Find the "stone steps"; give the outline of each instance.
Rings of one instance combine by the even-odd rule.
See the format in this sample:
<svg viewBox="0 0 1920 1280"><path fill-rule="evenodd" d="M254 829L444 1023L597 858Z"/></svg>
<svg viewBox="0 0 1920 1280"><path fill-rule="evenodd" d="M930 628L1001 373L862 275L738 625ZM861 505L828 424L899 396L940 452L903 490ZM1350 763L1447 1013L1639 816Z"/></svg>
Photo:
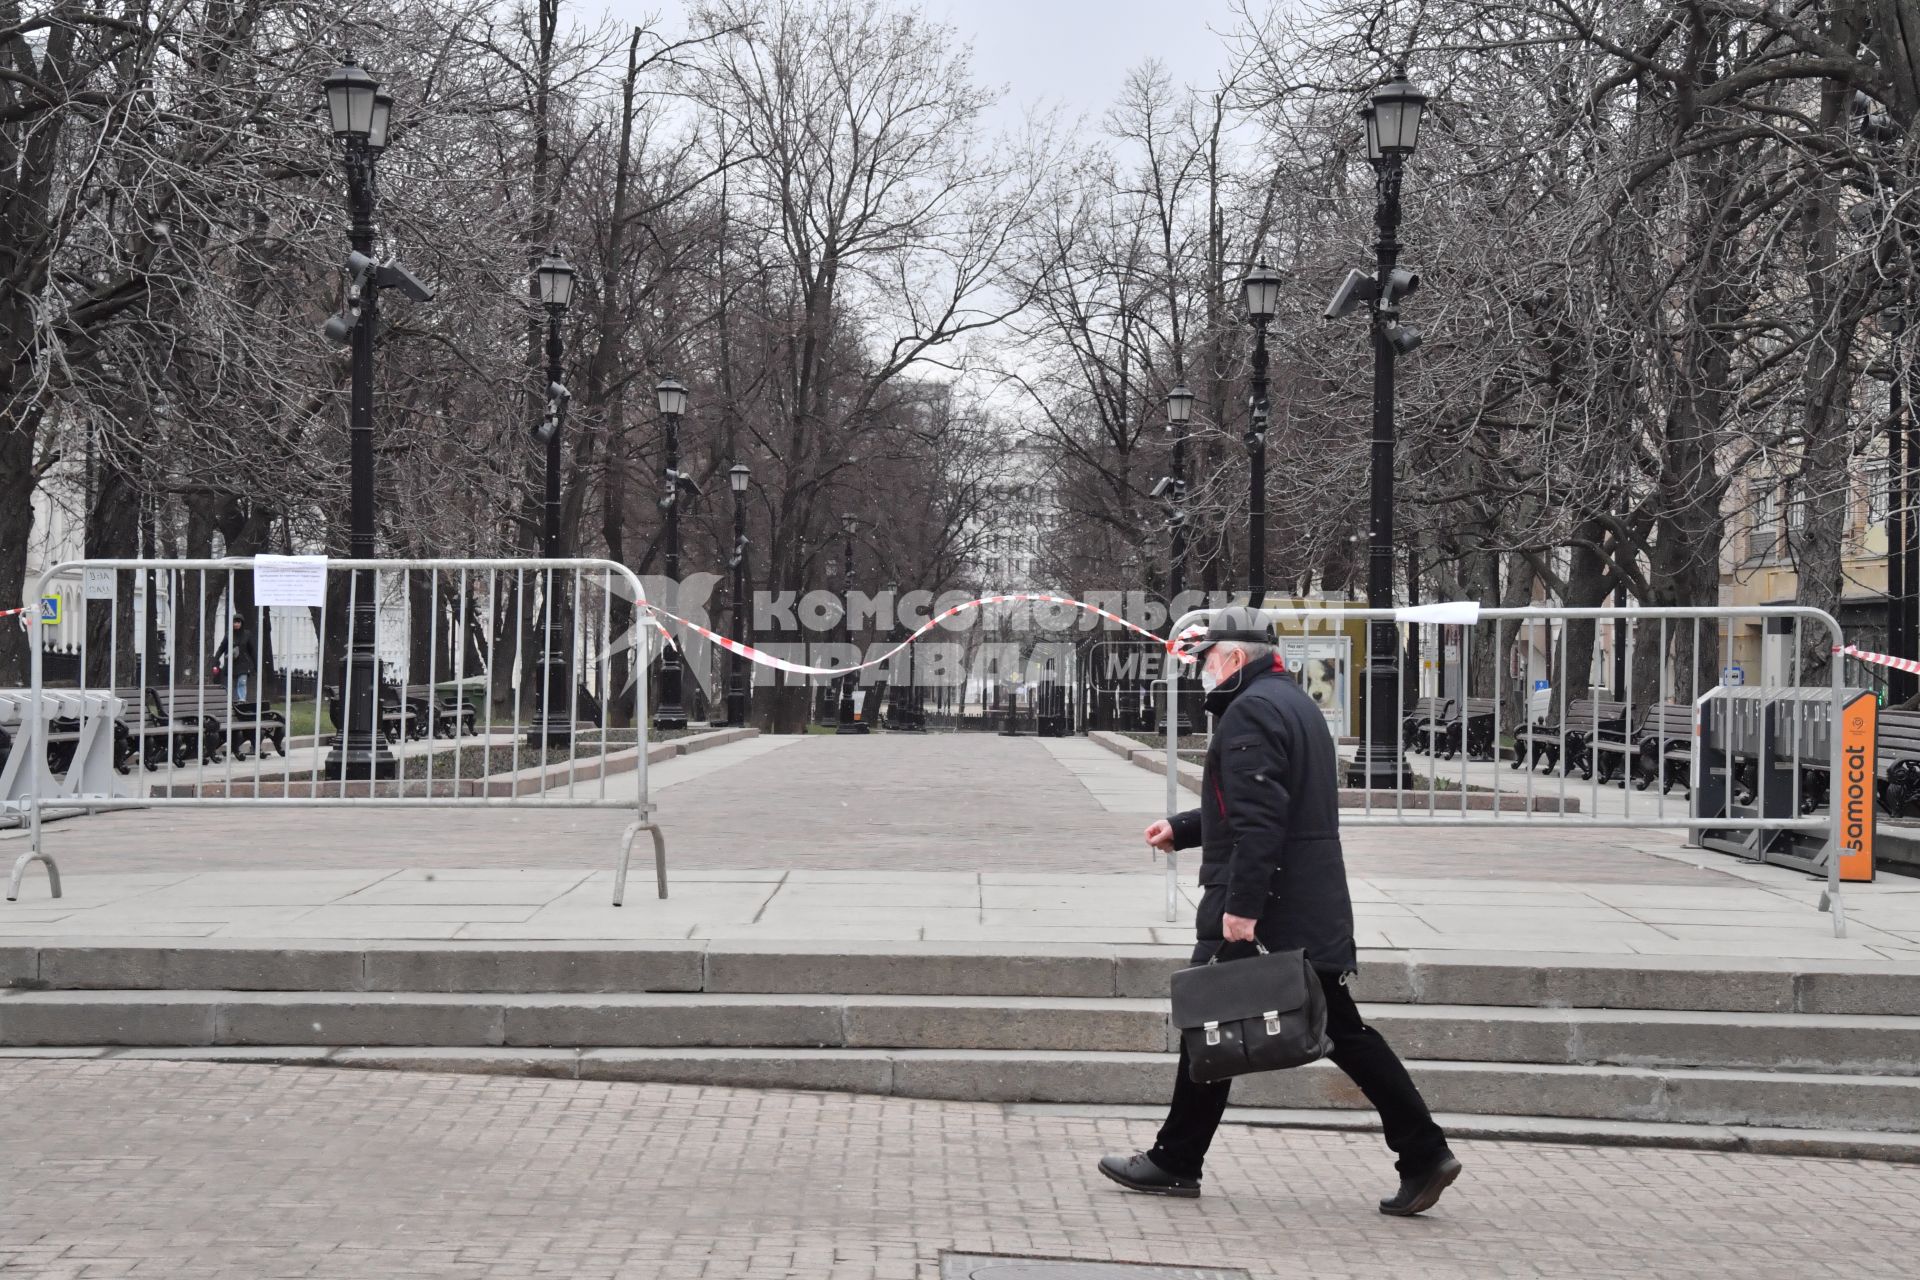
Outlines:
<svg viewBox="0 0 1920 1280"><path fill-rule="evenodd" d="M102 1048L46 1046L3 1050L5 1056L76 1056L280 1064L870 1093L915 1098L1012 1104L1075 1104L1109 1107L1165 1105L1175 1061L1171 1054L1016 1051L717 1048L350 1047L302 1046ZM1617 1123L1676 1124L1899 1134L1920 1133L1920 1078L1908 1077L1407 1060L1408 1068L1435 1112ZM1249 1077L1236 1084L1235 1101L1242 1106L1299 1111L1361 1112L1368 1104L1335 1067L1318 1062L1300 1070Z"/></svg>
<svg viewBox="0 0 1920 1280"><path fill-rule="evenodd" d="M1165 997L1171 973L1187 963L1185 946L793 943L300 942L199 941L162 944L105 941L0 944L0 988L37 989L532 993L640 992L793 995L905 995L1104 998ZM1793 960L1580 956L1547 953L1363 952L1354 992L1361 1001L1386 1004L1920 1016L1920 966Z"/></svg>
<svg viewBox="0 0 1920 1280"><path fill-rule="evenodd" d="M0 946L0 1056L158 1057L849 1091L1006 1104L1163 1105L1174 1065L1165 998L1169 975L1185 963L1185 947L794 943L192 942L162 945L109 940ZM1664 1124L1920 1134L1920 966L1773 960L1390 952L1365 954L1354 991L1441 1112L1579 1125ZM1328 1063L1249 1079L1235 1091L1240 1105L1360 1116L1364 1102Z"/></svg>
<svg viewBox="0 0 1920 1280"><path fill-rule="evenodd" d="M1164 1000L1149 998L776 995L692 993L514 993L145 991L43 990L0 995L0 1046L267 1046L667 1048L872 1049L1156 1053L1176 1048ZM1897 1016L1366 1004L1362 1012L1406 1057L1444 1061L1805 1072L1851 1075L1920 1076L1920 1018Z"/></svg>

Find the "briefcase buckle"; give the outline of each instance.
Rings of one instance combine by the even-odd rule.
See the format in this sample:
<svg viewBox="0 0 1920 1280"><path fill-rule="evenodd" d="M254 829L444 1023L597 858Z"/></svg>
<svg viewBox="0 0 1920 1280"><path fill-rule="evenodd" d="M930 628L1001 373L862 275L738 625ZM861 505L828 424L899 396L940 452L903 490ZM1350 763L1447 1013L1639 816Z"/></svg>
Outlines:
<svg viewBox="0 0 1920 1280"><path fill-rule="evenodd" d="M1278 1036L1281 1032L1280 1016L1277 1011L1267 1011L1264 1015L1266 1033L1270 1036Z"/></svg>
<svg viewBox="0 0 1920 1280"><path fill-rule="evenodd" d="M1218 1022L1209 1022L1204 1024L1205 1036L1205 1043L1210 1046L1215 1046L1221 1043L1221 1033L1219 1029L1220 1025Z"/></svg>

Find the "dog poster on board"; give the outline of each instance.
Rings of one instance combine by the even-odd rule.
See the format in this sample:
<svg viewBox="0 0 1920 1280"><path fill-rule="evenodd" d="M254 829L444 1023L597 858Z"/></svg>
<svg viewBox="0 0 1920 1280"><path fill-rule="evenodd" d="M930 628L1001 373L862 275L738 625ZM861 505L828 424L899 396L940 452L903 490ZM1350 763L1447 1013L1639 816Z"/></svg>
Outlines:
<svg viewBox="0 0 1920 1280"><path fill-rule="evenodd" d="M1336 739L1347 733L1352 640L1345 636L1282 637L1281 652L1286 666L1320 709Z"/></svg>

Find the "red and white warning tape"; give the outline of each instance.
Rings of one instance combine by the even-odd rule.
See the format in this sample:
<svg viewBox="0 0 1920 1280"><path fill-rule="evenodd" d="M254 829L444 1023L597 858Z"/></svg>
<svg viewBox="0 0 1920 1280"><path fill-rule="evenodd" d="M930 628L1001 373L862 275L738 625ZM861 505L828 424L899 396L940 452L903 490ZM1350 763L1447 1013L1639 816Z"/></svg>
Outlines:
<svg viewBox="0 0 1920 1280"><path fill-rule="evenodd" d="M880 655L862 663L840 667L818 667L791 662L750 646L642 600L638 602L656 616L651 620L672 643L675 637L659 619L667 618L744 659L793 674L834 676L882 665L947 619L971 609L1000 604L1036 602L1070 607L1094 614L1160 644L1179 661L1191 663L1195 660L1183 650L1184 642L1203 628L1192 628L1172 642L1105 609L1064 596L1041 593L1016 593L981 597L958 604L934 616L898 644Z"/></svg>
<svg viewBox="0 0 1920 1280"><path fill-rule="evenodd" d="M1873 664L1887 666L1909 673L1920 673L1920 661L1862 650L1852 644L1842 647L1835 647L1834 651Z"/></svg>

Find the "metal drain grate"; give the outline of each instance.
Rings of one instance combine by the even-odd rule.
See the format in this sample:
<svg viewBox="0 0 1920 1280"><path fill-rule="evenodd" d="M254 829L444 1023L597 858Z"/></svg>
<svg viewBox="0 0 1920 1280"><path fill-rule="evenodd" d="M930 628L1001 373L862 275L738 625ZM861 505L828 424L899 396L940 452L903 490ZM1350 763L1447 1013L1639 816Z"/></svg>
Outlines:
<svg viewBox="0 0 1920 1280"><path fill-rule="evenodd" d="M942 1256L941 1280L1251 1280L1250 1273L1242 1269L1199 1268L993 1255L947 1253Z"/></svg>

